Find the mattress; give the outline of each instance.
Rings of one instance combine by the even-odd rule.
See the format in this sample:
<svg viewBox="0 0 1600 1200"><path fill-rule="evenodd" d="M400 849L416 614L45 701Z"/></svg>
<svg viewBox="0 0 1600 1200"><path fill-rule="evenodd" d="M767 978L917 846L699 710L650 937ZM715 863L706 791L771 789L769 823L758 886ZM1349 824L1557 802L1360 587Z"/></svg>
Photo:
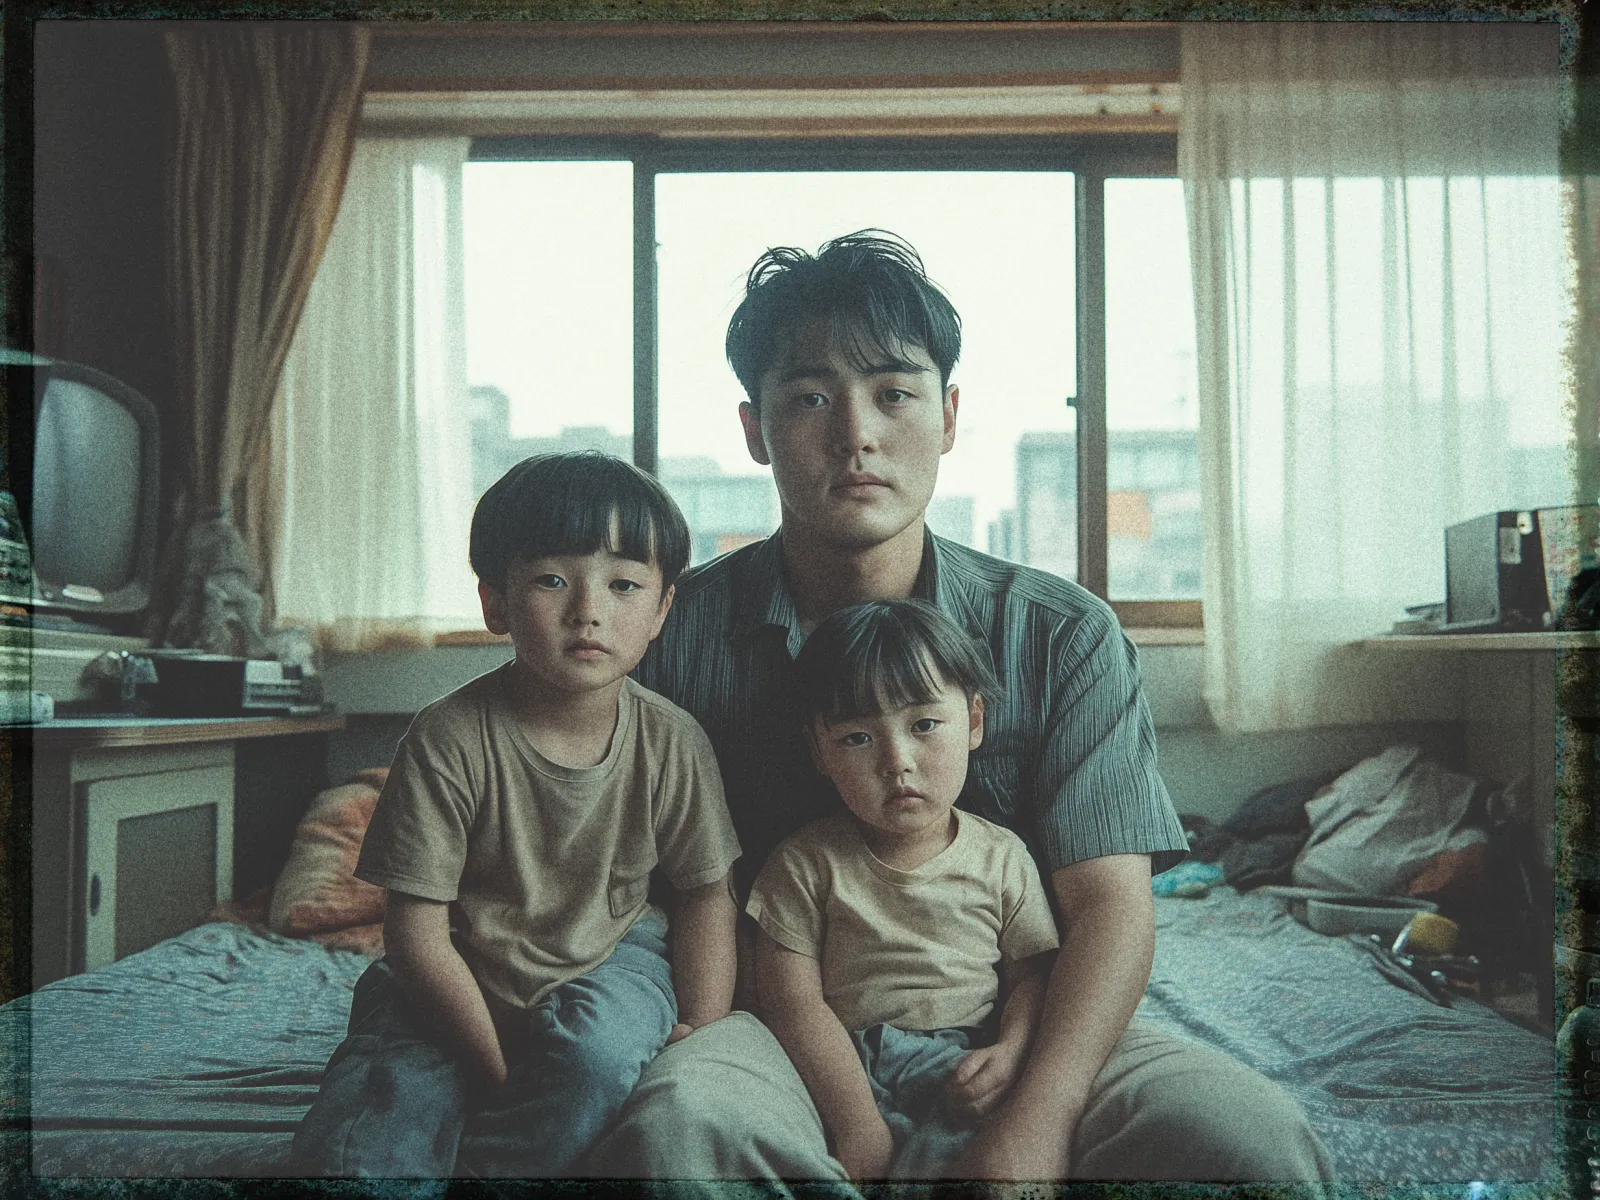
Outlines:
<svg viewBox="0 0 1600 1200"><path fill-rule="evenodd" d="M9 1169L47 1176L282 1176L294 1127L315 1095L322 1068L342 1037L353 985L368 959L233 924L208 924L98 971L62 980L0 1008L0 1132ZM1357 946L1301 928L1273 899L1221 889L1203 900L1157 899L1157 959L1140 1015L1163 1027L1224 1049L1280 1084L1301 1102L1329 1151L1340 1179L1367 1184L1536 1181L1553 1179L1552 1043L1467 1000L1443 1009L1386 981Z"/></svg>
<svg viewBox="0 0 1600 1200"><path fill-rule="evenodd" d="M1301 1103L1334 1162L1338 1179L1355 1182L1509 1182L1554 1180L1558 1173L1554 1148L1554 1041L1511 1023L1487 1007L1462 997L1445 1009L1384 979L1368 953L1348 939L1314 933L1289 916L1281 900L1222 887L1201 900L1157 899L1156 962L1139 1014L1168 1030L1223 1049L1281 1085Z"/></svg>
<svg viewBox="0 0 1600 1200"><path fill-rule="evenodd" d="M205 924L99 970L61 980L0 1008L0 1093L9 1163L45 1176L281 1176L296 1125L315 1096L324 1065L343 1037L353 985L370 959L234 924ZM25 1138L30 1117L33 1131L29 1158Z"/></svg>

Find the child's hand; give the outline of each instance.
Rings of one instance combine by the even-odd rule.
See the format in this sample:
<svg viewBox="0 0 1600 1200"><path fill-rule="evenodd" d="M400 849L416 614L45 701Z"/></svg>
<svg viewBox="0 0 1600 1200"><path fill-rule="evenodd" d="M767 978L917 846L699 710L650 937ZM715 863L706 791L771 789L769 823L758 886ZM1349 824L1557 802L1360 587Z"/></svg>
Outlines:
<svg viewBox="0 0 1600 1200"><path fill-rule="evenodd" d="M494 1094L506 1084L509 1074L508 1062L496 1046L496 1052L491 1055L486 1055L473 1065L479 1084L485 1095Z"/></svg>
<svg viewBox="0 0 1600 1200"><path fill-rule="evenodd" d="M1002 1042L972 1051L965 1057L948 1083L946 1091L946 1107L956 1117L976 1118L988 1114L1005 1095L1018 1076L1023 1058L1022 1049Z"/></svg>
<svg viewBox="0 0 1600 1200"><path fill-rule="evenodd" d="M679 1022L673 1025L666 1040L666 1044L670 1045L683 1039L695 1032L696 1027L687 1023Z"/></svg>
<svg viewBox="0 0 1600 1200"><path fill-rule="evenodd" d="M893 1140L890 1130L880 1115L874 1121L839 1135L836 1139L836 1156L852 1181L884 1179L888 1176L893 1153Z"/></svg>

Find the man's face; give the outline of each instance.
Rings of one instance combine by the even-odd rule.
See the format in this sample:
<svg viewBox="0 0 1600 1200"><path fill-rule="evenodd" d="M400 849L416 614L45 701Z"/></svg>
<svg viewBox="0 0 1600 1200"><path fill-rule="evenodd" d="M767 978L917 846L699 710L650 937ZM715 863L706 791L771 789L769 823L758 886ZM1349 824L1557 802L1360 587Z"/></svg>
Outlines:
<svg viewBox="0 0 1600 1200"><path fill-rule="evenodd" d="M920 347L871 348L866 355L849 356L837 345L830 322L823 320L802 331L761 380L759 411L748 402L739 406L748 448L756 462L771 465L782 506L784 528L848 549L871 549L919 525L936 483L939 457L954 445L958 389L941 387L940 375L930 356Z"/></svg>

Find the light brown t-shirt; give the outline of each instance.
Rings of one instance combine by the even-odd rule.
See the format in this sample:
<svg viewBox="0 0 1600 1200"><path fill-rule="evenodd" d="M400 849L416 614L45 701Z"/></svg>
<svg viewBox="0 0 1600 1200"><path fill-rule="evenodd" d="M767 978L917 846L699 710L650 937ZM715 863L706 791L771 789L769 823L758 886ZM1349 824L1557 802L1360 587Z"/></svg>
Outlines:
<svg viewBox="0 0 1600 1200"><path fill-rule="evenodd" d="M511 663L459 688L420 712L402 741L364 841L355 875L387 889L451 904L457 946L486 994L512 1007L525 1009L562 982L584 974L606 959L634 921L645 912L651 871L658 867L676 889L694 888L721 879L739 854L714 753L700 726L683 710L628 678L623 681L616 728L605 760L594 767L570 768L551 763L534 748L510 707Z"/></svg>
<svg viewBox="0 0 1600 1200"><path fill-rule="evenodd" d="M973 814L956 809L958 831L948 848L910 872L888 866L870 852L850 814L843 813L809 824L780 845L764 865L752 889L746 910L777 943L818 960L824 999L847 1029L858 1030L882 1023L913 1031L979 1025L994 1007L999 993L998 962L1019 960L1058 947L1058 936L1036 865L1018 835Z"/></svg>

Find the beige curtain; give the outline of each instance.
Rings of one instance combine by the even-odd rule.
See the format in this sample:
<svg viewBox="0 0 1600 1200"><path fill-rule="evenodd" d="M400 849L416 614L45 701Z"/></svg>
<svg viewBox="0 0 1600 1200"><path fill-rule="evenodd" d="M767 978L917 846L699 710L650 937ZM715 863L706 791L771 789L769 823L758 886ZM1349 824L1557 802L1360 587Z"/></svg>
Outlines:
<svg viewBox="0 0 1600 1200"><path fill-rule="evenodd" d="M261 468L270 413L282 366L340 203L359 110L370 34L360 26L289 22L199 23L165 35L176 103L176 138L169 176L169 295L178 355L178 409L188 413L185 473L176 496L174 529L153 614L153 635L166 644L196 646L218 653L267 654L259 564L264 540Z"/></svg>

